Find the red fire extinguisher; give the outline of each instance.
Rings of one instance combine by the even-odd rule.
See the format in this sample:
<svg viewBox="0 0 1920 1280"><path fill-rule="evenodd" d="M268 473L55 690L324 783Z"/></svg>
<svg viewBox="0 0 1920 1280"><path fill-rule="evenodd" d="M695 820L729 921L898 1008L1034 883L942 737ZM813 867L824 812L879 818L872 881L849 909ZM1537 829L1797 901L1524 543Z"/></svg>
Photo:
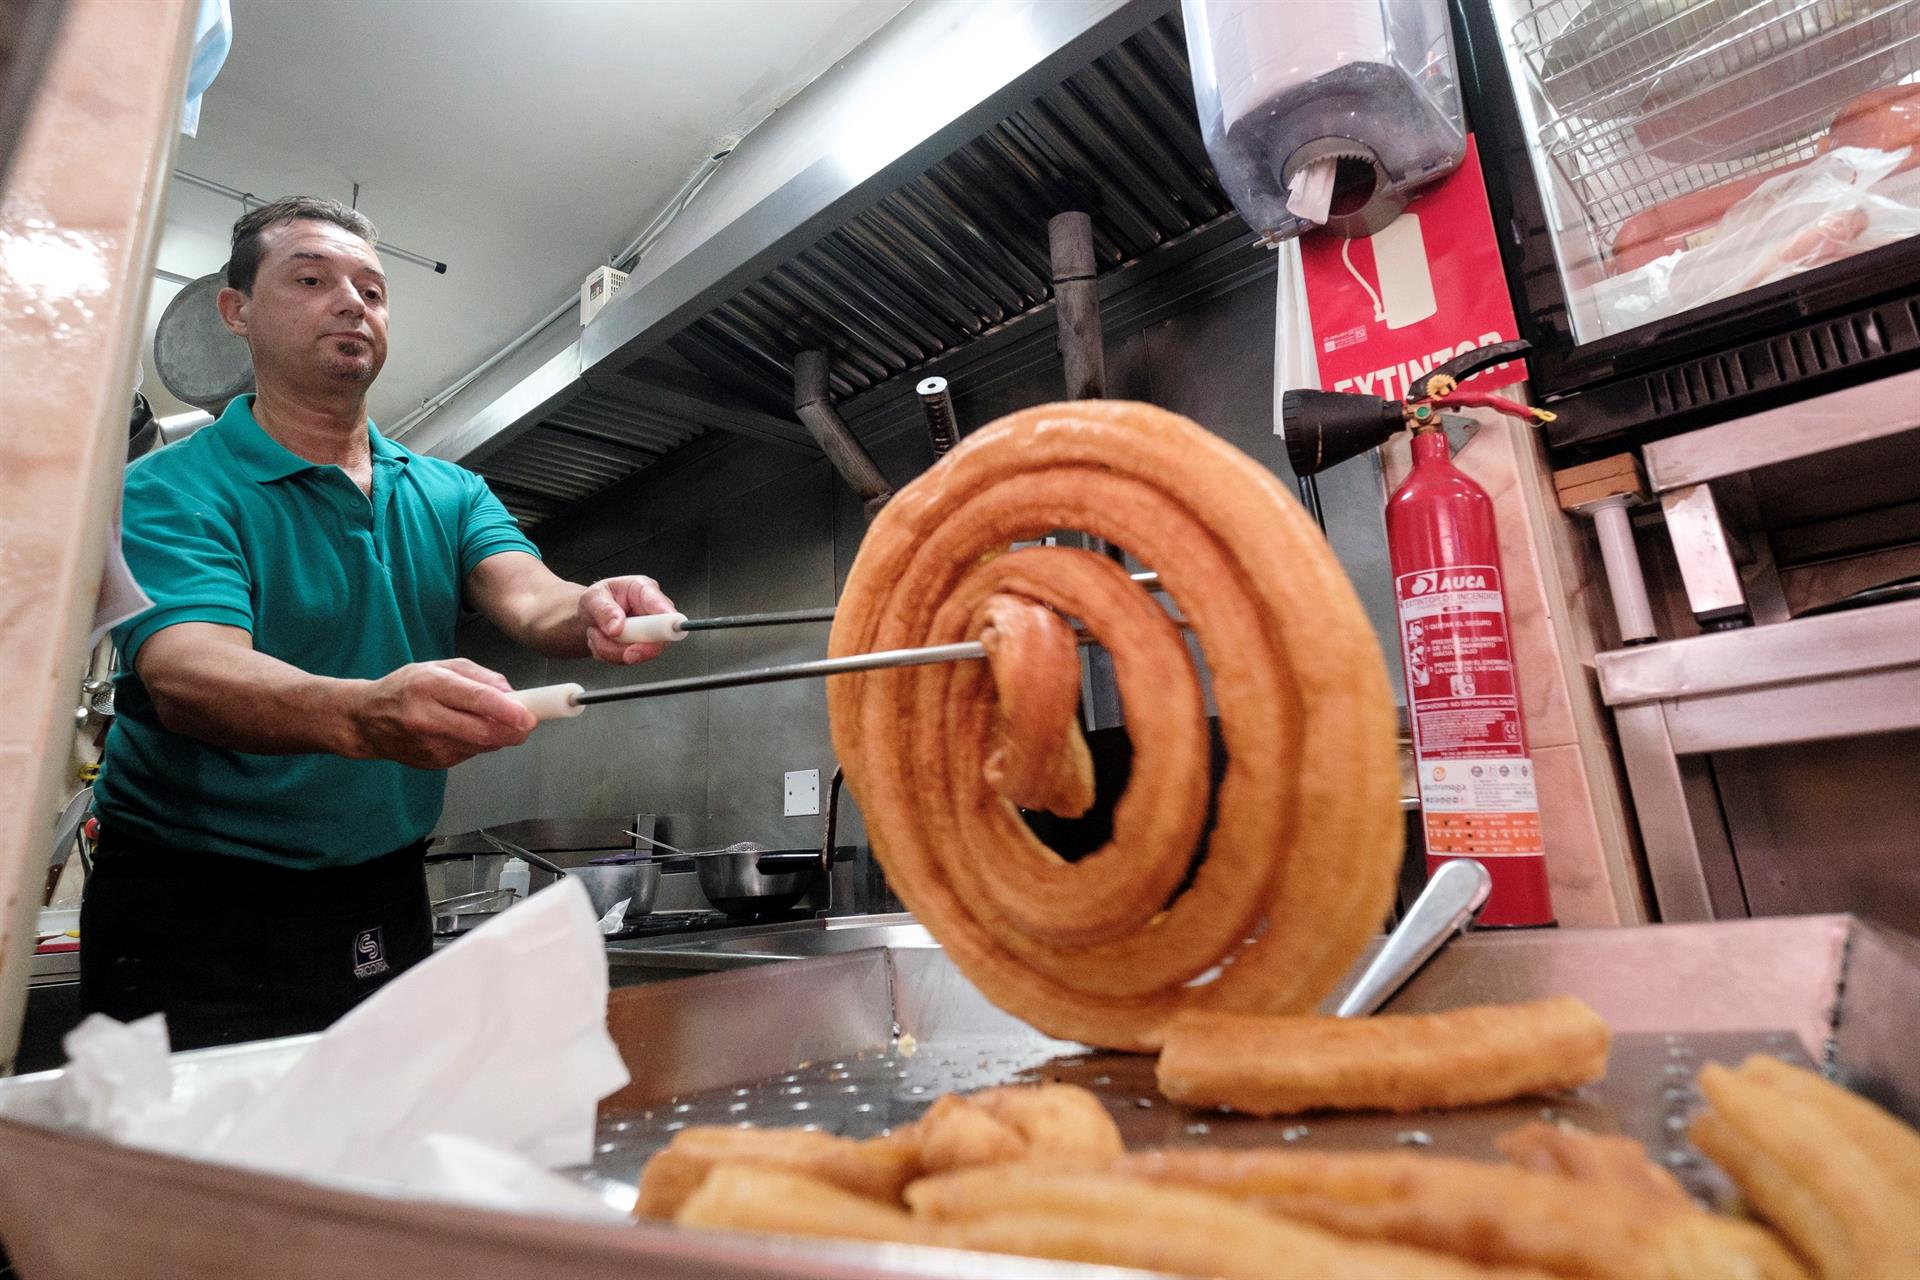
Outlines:
<svg viewBox="0 0 1920 1280"><path fill-rule="evenodd" d="M1437 410L1446 405L1482 404L1525 416L1539 412L1498 397L1458 390L1451 377L1430 379L1425 397L1408 404L1413 469L1386 505L1387 532L1430 875L1444 861L1469 856L1483 863L1492 874L1492 891L1478 922L1484 926L1539 926L1553 923L1534 773L1522 716L1492 501L1485 489L1454 466Z"/></svg>
<svg viewBox="0 0 1920 1280"><path fill-rule="evenodd" d="M1403 428L1412 428L1412 472L1387 502L1387 531L1430 874L1445 861L1469 856L1485 865L1493 877L1490 896L1478 919L1481 925L1534 926L1553 924L1532 761L1529 756L1512 651L1492 502L1485 490L1453 465L1439 416L1442 408L1475 406L1545 422L1555 415L1501 397L1461 388L1460 380L1527 353L1526 341L1508 341L1475 349L1436 367L1404 401L1306 389L1288 390L1282 398L1282 427L1294 472L1304 478L1376 446Z"/></svg>

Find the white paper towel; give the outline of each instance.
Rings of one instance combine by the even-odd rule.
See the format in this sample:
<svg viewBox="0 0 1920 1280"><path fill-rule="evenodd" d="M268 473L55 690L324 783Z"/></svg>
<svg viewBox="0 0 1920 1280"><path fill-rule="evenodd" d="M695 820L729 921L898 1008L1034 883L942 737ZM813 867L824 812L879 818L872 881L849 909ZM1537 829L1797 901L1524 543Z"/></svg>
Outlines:
<svg viewBox="0 0 1920 1280"><path fill-rule="evenodd" d="M605 1026L608 981L603 938L583 885L564 879L406 973L335 1024L283 1071L227 1080L207 1090L176 1089L159 1015L127 1026L95 1015L66 1038L70 1058L61 1086L63 1118L113 1138L186 1155L310 1178L504 1207L620 1216L579 1186L546 1170L590 1160L598 1101L630 1079Z"/></svg>

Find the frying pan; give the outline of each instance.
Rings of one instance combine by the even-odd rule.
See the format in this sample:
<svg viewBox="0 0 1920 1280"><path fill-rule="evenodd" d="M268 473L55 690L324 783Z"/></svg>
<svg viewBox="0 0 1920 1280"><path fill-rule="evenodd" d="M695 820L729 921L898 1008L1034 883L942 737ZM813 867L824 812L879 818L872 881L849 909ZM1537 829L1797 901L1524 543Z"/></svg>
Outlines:
<svg viewBox="0 0 1920 1280"><path fill-rule="evenodd" d="M759 916L778 914L791 908L816 882L816 875L824 868L821 849L777 849L748 840L718 850L669 852L662 854L625 854L594 861L596 867L637 863L673 864L694 862L703 894L714 908L728 915ZM835 850L831 861L839 861L849 851Z"/></svg>
<svg viewBox="0 0 1920 1280"><path fill-rule="evenodd" d="M154 366L164 386L182 401L219 417L231 398L255 389L250 349L244 341L227 329L215 302L225 283L224 269L199 278L184 287L166 307L156 327L154 339Z"/></svg>
<svg viewBox="0 0 1920 1280"><path fill-rule="evenodd" d="M818 849L776 849L752 841L738 842L723 849L688 853L643 835L638 837L669 852L650 856L657 862L694 861L702 892L714 908L728 915L749 916L768 915L787 911L849 852L834 845L842 772L837 766L829 782L822 842Z"/></svg>
<svg viewBox="0 0 1920 1280"><path fill-rule="evenodd" d="M787 911L814 885L826 862L820 849L775 849L753 842L742 842L695 859L702 892L716 909L730 915L756 916Z"/></svg>

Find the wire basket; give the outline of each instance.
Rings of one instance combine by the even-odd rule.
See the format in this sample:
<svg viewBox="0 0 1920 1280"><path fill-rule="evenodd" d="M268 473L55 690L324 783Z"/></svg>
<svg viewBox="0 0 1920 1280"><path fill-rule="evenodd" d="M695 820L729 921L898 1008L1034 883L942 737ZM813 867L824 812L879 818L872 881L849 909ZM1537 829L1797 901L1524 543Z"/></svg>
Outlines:
<svg viewBox="0 0 1920 1280"><path fill-rule="evenodd" d="M1514 46L1550 110L1540 129L1539 144L1564 178L1595 237L1605 243L1627 218L1661 201L1812 157L1821 135L1849 101L1920 70L1920 0L1548 0L1530 10L1513 28Z"/></svg>

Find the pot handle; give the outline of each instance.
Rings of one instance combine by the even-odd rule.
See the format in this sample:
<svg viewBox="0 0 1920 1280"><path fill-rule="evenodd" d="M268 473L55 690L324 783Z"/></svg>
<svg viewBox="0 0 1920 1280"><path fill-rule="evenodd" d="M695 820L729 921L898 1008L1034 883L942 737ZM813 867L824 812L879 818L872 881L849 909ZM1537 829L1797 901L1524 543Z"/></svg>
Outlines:
<svg viewBox="0 0 1920 1280"><path fill-rule="evenodd" d="M497 856L517 857L537 868L557 877L562 877L568 872L566 868L539 854L520 847L480 829L476 833L492 847L492 852L451 852L431 851L425 854L424 861L431 863Z"/></svg>
<svg viewBox="0 0 1920 1280"><path fill-rule="evenodd" d="M771 851L760 854L755 863L756 870L765 874L778 874L819 870L824 860L830 865L841 858L841 850L832 850L828 855L811 851L787 850L783 851Z"/></svg>

